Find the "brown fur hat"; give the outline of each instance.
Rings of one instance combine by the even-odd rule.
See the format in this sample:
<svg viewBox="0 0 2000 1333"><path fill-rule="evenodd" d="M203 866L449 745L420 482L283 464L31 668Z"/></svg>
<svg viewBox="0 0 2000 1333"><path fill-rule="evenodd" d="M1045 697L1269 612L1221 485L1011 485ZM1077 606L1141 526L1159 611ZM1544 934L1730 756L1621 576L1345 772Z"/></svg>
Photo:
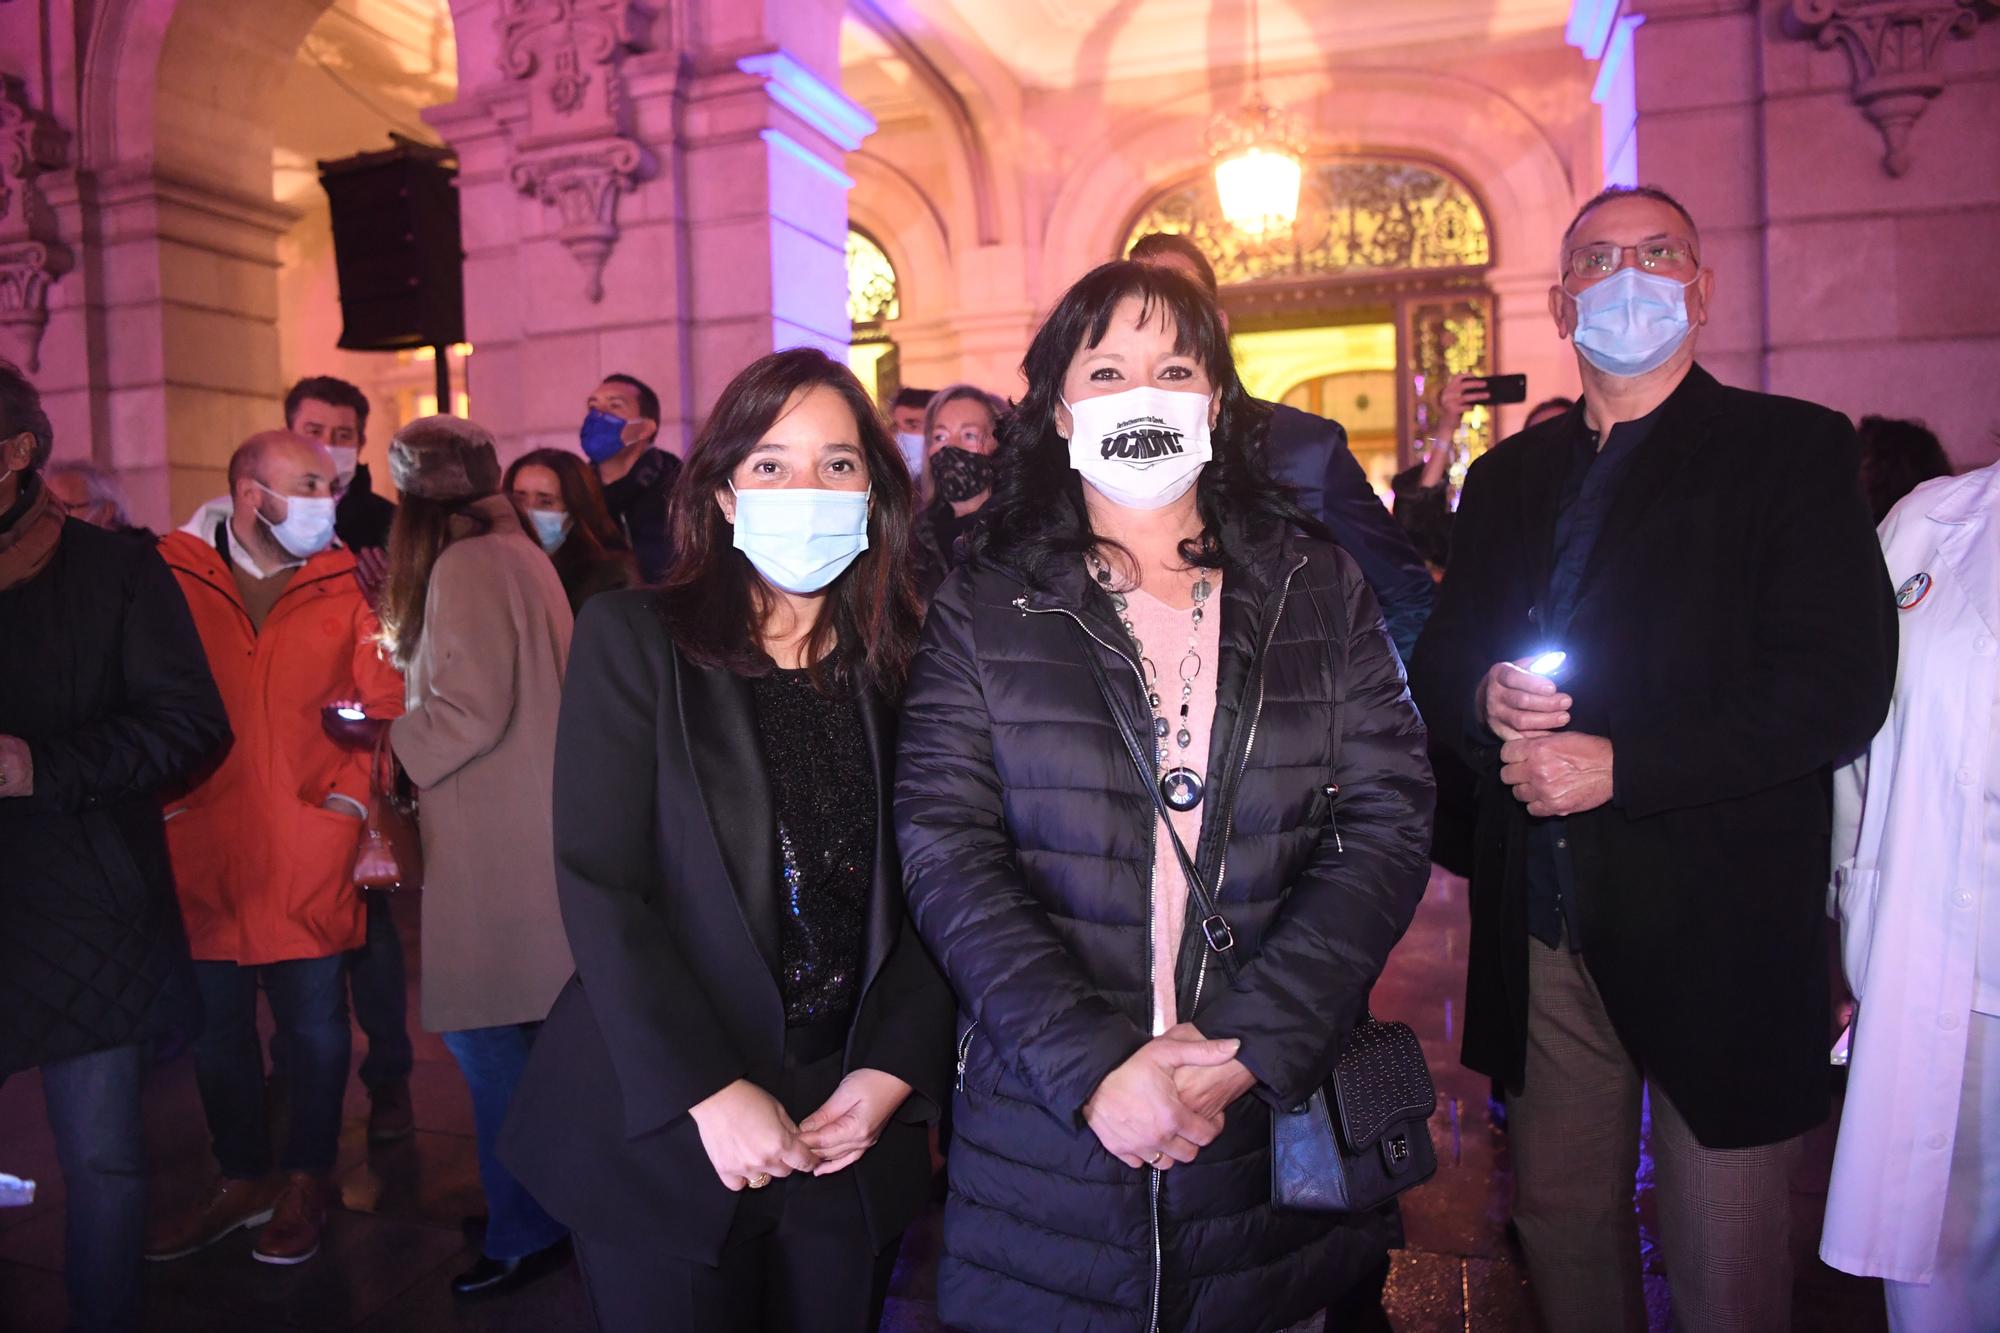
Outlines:
<svg viewBox="0 0 2000 1333"><path fill-rule="evenodd" d="M430 415L405 424L390 440L389 456L391 478L398 491L413 497L450 502L477 499L498 493L501 475L494 438L487 429L469 420L447 415Z"/></svg>

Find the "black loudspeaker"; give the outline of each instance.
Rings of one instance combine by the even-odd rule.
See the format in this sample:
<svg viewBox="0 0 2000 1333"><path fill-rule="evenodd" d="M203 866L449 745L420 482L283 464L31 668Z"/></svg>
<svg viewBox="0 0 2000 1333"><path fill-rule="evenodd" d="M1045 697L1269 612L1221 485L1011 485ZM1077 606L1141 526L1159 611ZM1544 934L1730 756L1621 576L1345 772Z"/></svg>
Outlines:
<svg viewBox="0 0 2000 1333"><path fill-rule="evenodd" d="M456 159L452 153L392 133L393 149L317 163L329 201L343 323L339 346L348 350L391 351L464 342L463 275Z"/></svg>

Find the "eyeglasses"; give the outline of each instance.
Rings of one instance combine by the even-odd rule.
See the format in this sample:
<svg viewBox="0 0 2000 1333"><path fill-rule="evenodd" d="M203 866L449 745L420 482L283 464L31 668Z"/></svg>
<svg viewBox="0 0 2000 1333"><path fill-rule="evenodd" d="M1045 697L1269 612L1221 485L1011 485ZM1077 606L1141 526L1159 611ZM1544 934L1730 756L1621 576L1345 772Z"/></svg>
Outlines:
<svg viewBox="0 0 2000 1333"><path fill-rule="evenodd" d="M1607 277L1619 270L1627 253L1632 254L1638 267L1646 272L1684 279L1698 270L1699 262L1693 243L1682 238L1663 238L1626 246L1604 243L1581 246L1569 252L1565 265L1569 274L1583 280L1594 281Z"/></svg>

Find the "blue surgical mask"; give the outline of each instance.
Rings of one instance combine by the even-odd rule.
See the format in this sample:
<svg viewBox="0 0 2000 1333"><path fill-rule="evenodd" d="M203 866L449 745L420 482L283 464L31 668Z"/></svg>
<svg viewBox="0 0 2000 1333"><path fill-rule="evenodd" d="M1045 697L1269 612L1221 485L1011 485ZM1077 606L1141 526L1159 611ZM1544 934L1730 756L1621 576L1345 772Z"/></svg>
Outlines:
<svg viewBox="0 0 2000 1333"><path fill-rule="evenodd" d="M601 464L616 455L624 446L622 431L628 423L622 418L596 408L590 408L580 429L580 446L588 461Z"/></svg>
<svg viewBox="0 0 2000 1333"><path fill-rule="evenodd" d="M898 432L895 437L899 452L913 477L920 475L927 452L927 439L922 433Z"/></svg>
<svg viewBox="0 0 2000 1333"><path fill-rule="evenodd" d="M1640 376L1664 364L1690 335L1685 293L1687 284L1628 266L1574 296L1578 319L1571 339L1588 362L1606 374L1622 377Z"/></svg>
<svg viewBox="0 0 2000 1333"><path fill-rule="evenodd" d="M837 578L869 546L867 532L870 492L795 488L734 490L737 503L732 542L773 586L800 595L819 592Z"/></svg>
<svg viewBox="0 0 2000 1333"><path fill-rule="evenodd" d="M563 544L572 526L572 519L566 511L528 510L527 515L535 529L539 543L548 554L553 555Z"/></svg>
<svg viewBox="0 0 2000 1333"><path fill-rule="evenodd" d="M263 522L281 547L296 558L307 559L327 549L334 537L336 500L329 497L282 496L258 481L257 486L268 494L283 501L287 507L286 517L280 522L273 523L259 512L259 521Z"/></svg>

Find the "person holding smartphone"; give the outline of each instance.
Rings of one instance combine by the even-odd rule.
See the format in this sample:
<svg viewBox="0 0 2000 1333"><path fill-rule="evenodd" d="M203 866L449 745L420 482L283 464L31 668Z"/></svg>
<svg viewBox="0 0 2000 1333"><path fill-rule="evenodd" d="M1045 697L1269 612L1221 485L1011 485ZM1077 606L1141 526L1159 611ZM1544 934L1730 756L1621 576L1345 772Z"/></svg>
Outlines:
<svg viewBox="0 0 2000 1333"><path fill-rule="evenodd" d="M1791 1324L1790 1174L1801 1136L1828 1116L1830 1014L1824 913L1830 771L1874 736L1888 708L1896 661L1895 605L1858 482L1858 444L1847 418L1822 406L1725 387L1697 364L1694 349L1716 288L1693 218L1663 190L1611 188L1587 203L1565 232L1549 304L1557 334L1575 345L1585 398L1562 416L1513 436L1472 464L1457 513L1453 560L1412 668L1412 689L1432 729L1479 777L1464 1061L1506 1084L1517 1225L1540 1306L1552 1333L1645 1328L1646 1315L1633 1196L1643 1105L1649 1105L1663 1251L1680 1328L1784 1330ZM1567 652L1560 680L1528 670L1541 653Z"/></svg>

